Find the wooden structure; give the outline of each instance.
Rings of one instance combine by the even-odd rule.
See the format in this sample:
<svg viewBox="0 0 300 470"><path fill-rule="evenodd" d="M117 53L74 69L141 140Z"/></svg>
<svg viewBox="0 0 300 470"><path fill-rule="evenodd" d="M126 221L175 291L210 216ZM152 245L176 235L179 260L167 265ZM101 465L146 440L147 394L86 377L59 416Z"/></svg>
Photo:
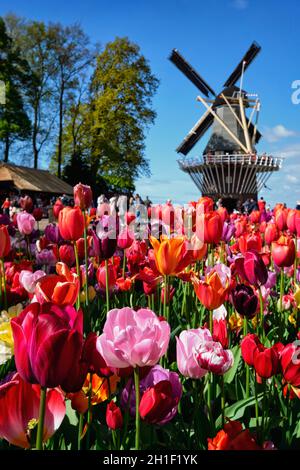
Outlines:
<svg viewBox="0 0 300 470"><path fill-rule="evenodd" d="M232 200L233 204L241 203L248 198L257 199L257 194L265 185L272 172L281 169L283 158L276 158L266 154L258 155L255 146L261 138L257 125L260 108L260 102L257 95L250 95L242 89L244 72L262 48L254 42L224 84L221 92L217 94L175 48L169 58L206 97L198 96L197 100L205 106L205 112L176 150L184 156L178 160L181 169L188 173L203 195L215 199ZM186 156L210 127L212 130L211 135L203 153L203 157L187 158ZM235 85L240 79L240 87ZM250 111L248 117L246 111Z"/></svg>
<svg viewBox="0 0 300 470"><path fill-rule="evenodd" d="M29 194L40 193L48 196L52 196L64 194L69 195L73 195L73 188L68 184L46 170L36 169L1 162L0 165L0 194L5 195L11 193L25 193Z"/></svg>

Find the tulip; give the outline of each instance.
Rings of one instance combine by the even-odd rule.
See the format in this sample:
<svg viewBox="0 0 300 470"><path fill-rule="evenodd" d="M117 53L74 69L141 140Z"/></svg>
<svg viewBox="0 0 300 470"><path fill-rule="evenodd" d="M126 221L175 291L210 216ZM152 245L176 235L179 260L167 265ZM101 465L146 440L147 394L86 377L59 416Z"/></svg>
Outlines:
<svg viewBox="0 0 300 470"><path fill-rule="evenodd" d="M234 358L232 352L229 350L223 349L222 345L218 342L212 341L206 341L201 344L197 352L197 360L201 368L211 372L217 375L222 375L229 370L232 366L234 362Z"/></svg>
<svg viewBox="0 0 300 470"><path fill-rule="evenodd" d="M59 248L59 255L61 262L65 263L67 266L72 267L75 263L75 255L73 246L69 245L61 245Z"/></svg>
<svg viewBox="0 0 300 470"><path fill-rule="evenodd" d="M165 321L160 321L154 312L148 309L142 309L135 311L127 307L120 309L114 309L108 312L103 332L97 340L97 349L106 362L109 367L125 368L129 366L136 367L152 366L156 364L162 356L166 353L169 342L170 334L170 325Z"/></svg>
<svg viewBox="0 0 300 470"><path fill-rule="evenodd" d="M96 229L97 235L99 239L99 255L102 260L107 260L112 257L115 252L117 245L116 234L114 230L108 231L102 230L100 229L100 225L98 224Z"/></svg>
<svg viewBox="0 0 300 470"><path fill-rule="evenodd" d="M202 197L200 197L197 202L196 208L199 210L199 209L205 213L208 213L213 211L214 206L214 202L211 198L204 196Z"/></svg>
<svg viewBox="0 0 300 470"><path fill-rule="evenodd" d="M33 272L32 272L28 270L22 270L20 273L19 277L19 281L20 283L28 293L33 294L35 290L37 282L43 277L47 275L44 271L40 270Z"/></svg>
<svg viewBox="0 0 300 470"><path fill-rule="evenodd" d="M117 246L122 249L124 250L130 247L132 244L134 240L134 234L126 227L119 233L117 241Z"/></svg>
<svg viewBox="0 0 300 470"><path fill-rule="evenodd" d="M224 223L222 233L222 238L221 236L222 241L227 242L229 242L234 235L236 230L235 225L231 223L225 222Z"/></svg>
<svg viewBox="0 0 300 470"><path fill-rule="evenodd" d="M161 425L168 423L177 413L179 401L182 395L182 387L177 373L163 368L158 364L150 369L140 381L140 392L141 398L139 410L141 417L148 422L155 423ZM135 408L136 404L135 395L135 391L133 385L133 380L129 379L122 393L121 400L121 405L123 409L127 409L129 397L130 398L129 409L131 417L135 415ZM165 400L164 393L165 391L167 400Z"/></svg>
<svg viewBox="0 0 300 470"><path fill-rule="evenodd" d="M239 284L233 289L232 293L232 298L233 304L237 312L243 317L251 318L254 317L257 310L258 304L258 299L253 290L250 286L246 286L245 284Z"/></svg>
<svg viewBox="0 0 300 470"><path fill-rule="evenodd" d="M59 306L73 305L76 301L80 288L80 283L77 274L70 272L67 266L63 263L57 263L56 265L57 275L53 274L47 275L37 281L35 289L36 298L40 303L51 302Z"/></svg>
<svg viewBox="0 0 300 470"><path fill-rule="evenodd" d="M69 207L65 207L59 212L58 221L59 230L61 235L65 240L71 241L75 241L83 236L85 221L84 216L82 212L78 206L74 207L75 208Z"/></svg>
<svg viewBox="0 0 300 470"><path fill-rule="evenodd" d="M269 222L266 226L266 228L264 234L265 242L269 245L271 245L272 242L278 239L279 235L276 224L271 222Z"/></svg>
<svg viewBox="0 0 300 470"><path fill-rule="evenodd" d="M108 262L107 267L108 288L110 292L112 292L116 284L117 278L117 271L116 267L112 262ZM106 266L104 262L98 267L98 268L96 272L96 277L99 285L102 289L106 289Z"/></svg>
<svg viewBox="0 0 300 470"><path fill-rule="evenodd" d="M60 212L64 207L64 206L61 200L59 199L58 198L53 206L53 214L56 219L58 219L59 214Z"/></svg>
<svg viewBox="0 0 300 470"><path fill-rule="evenodd" d="M33 206L33 202L31 197L29 196L24 196L19 199L19 202L20 206L24 211L29 212L32 210Z"/></svg>
<svg viewBox="0 0 300 470"><path fill-rule="evenodd" d="M256 334L247 334L243 339L241 343L241 350L242 356L244 360L249 366L253 366L254 364L254 354L257 350L262 351L265 349Z"/></svg>
<svg viewBox="0 0 300 470"><path fill-rule="evenodd" d="M258 286L263 285L267 282L268 278L268 272L262 258L258 253L254 252L245 252L243 257L238 258L235 260L235 264L238 274L245 280L254 286Z"/></svg>
<svg viewBox="0 0 300 470"><path fill-rule="evenodd" d="M177 275L179 272L183 271L185 267L189 264L189 258L186 263L188 264L182 263L184 256L186 253L185 238L179 237L169 239L165 236L161 236L161 241L158 241L155 237L150 236L150 240L152 245L154 249L154 254L156 267L159 273L166 276L172 275L173 276Z"/></svg>
<svg viewBox="0 0 300 470"><path fill-rule="evenodd" d="M74 382L74 378L80 363L83 344L83 315L81 310L76 311L71 305L63 308L50 304L39 304L35 302L27 306L19 316L12 319L11 324L15 348L15 359L17 370L24 381L31 383L39 383L42 387L53 388L59 386L68 391L76 391L81 388L85 375L81 384L74 386L74 390L70 390L69 383Z"/></svg>
<svg viewBox="0 0 300 470"><path fill-rule="evenodd" d="M5 439L12 444L24 448L30 448L32 444L31 440L33 440L32 431L36 425L39 418L40 394L40 387L37 385L33 385L24 381L18 373L14 373L5 381L0 383L0 437ZM55 432L60 426L64 418L66 410L63 394L57 389L53 389L48 391L46 399L43 441L46 442Z"/></svg>
<svg viewBox="0 0 300 470"><path fill-rule="evenodd" d="M205 277L204 281L196 279L194 281L194 289L196 294L198 298L205 307L209 310L213 310L221 306L224 302L227 291L228 285L228 281L222 284L221 276L215 271L213 271Z"/></svg>
<svg viewBox="0 0 300 470"><path fill-rule="evenodd" d="M200 367L198 362L196 358L197 352L200 346L203 342L212 340L211 334L208 329L204 328L200 328L198 329L193 329L185 330L180 333L179 338L176 337L177 344L176 348L177 360L177 365L180 372L183 376L198 379L204 376L208 371Z"/></svg>
<svg viewBox="0 0 300 470"><path fill-rule="evenodd" d="M217 211L220 215L223 223L224 225L225 221L229 219L229 215L227 209L224 207L219 207L217 210Z"/></svg>
<svg viewBox="0 0 300 470"><path fill-rule="evenodd" d="M91 206L92 202L92 191L90 186L79 183L75 186L73 190L74 192L74 200L75 206L79 206L81 210L86 210Z"/></svg>
<svg viewBox="0 0 300 470"><path fill-rule="evenodd" d="M300 387L300 359L299 340L298 342L287 344L281 352L280 355L280 362L282 370L284 380L289 384L290 384L294 387Z"/></svg>
<svg viewBox="0 0 300 470"><path fill-rule="evenodd" d="M242 424L238 421L229 421L229 423L225 424L223 429L217 433L217 435L213 438L208 438L208 450L262 450L262 448L258 445L248 429L243 430Z"/></svg>
<svg viewBox="0 0 300 470"><path fill-rule="evenodd" d="M63 240L60 234L58 225L54 224L49 224L45 227L45 231L44 231L46 239L50 242L56 244L57 244L63 241Z"/></svg>
<svg viewBox="0 0 300 470"><path fill-rule="evenodd" d="M295 258L295 245L293 240L285 236L281 236L277 241L272 243L272 256L275 264L279 267L287 267L291 266L294 262Z"/></svg>
<svg viewBox="0 0 300 470"><path fill-rule="evenodd" d="M95 332L90 332L87 337L85 343L83 354L83 360L88 364L88 368L90 372L95 373L99 376L104 376L108 377L113 373L107 365L105 361L97 349L97 341L98 337Z"/></svg>
<svg viewBox="0 0 300 470"><path fill-rule="evenodd" d="M21 212L17 214L17 221L18 229L22 235L30 235L32 232L34 228L36 222L34 217L30 214L26 212Z"/></svg>
<svg viewBox="0 0 300 470"><path fill-rule="evenodd" d="M32 214L36 221L38 221L42 220L43 216L43 209L39 207L36 208L35 207L32 213Z"/></svg>
<svg viewBox="0 0 300 470"><path fill-rule="evenodd" d="M229 343L227 328L227 323L225 319L216 320L218 319L213 319L213 340L220 343L224 349L228 348L228 341Z"/></svg>
<svg viewBox="0 0 300 470"><path fill-rule="evenodd" d="M38 252L36 252L36 262L37 264L42 266L43 265L53 266L56 264L57 260L55 253L53 249L43 249L42 251Z"/></svg>
<svg viewBox="0 0 300 470"><path fill-rule="evenodd" d="M274 347L266 348L260 351L260 348L255 349L253 356L253 365L257 374L261 377L265 378L269 378L278 373L279 371L279 353L283 346L279 343L272 346Z"/></svg>
<svg viewBox="0 0 300 470"><path fill-rule="evenodd" d="M107 405L106 412L106 423L109 428L113 430L119 429L122 428L123 424L123 419L122 414L120 408L116 405L114 401L112 401Z"/></svg>
<svg viewBox="0 0 300 470"><path fill-rule="evenodd" d="M287 227L289 231L293 234L296 234L297 230L296 229L296 222L297 216L300 212L295 209L290 209L288 210L287 221Z"/></svg>
<svg viewBox="0 0 300 470"><path fill-rule="evenodd" d="M244 254L251 251L260 252L262 248L262 240L260 235L257 231L256 233L248 233L244 234L240 237L238 242L240 251L243 255Z"/></svg>
<svg viewBox="0 0 300 470"><path fill-rule="evenodd" d="M179 400L178 396L172 397L172 385L170 381L164 380L156 384L152 387L146 390L142 397L139 407L140 415L142 419L151 424L160 424L165 420L175 407L177 407Z"/></svg>
<svg viewBox="0 0 300 470"><path fill-rule="evenodd" d="M257 224L260 222L261 216L261 212L259 210L255 210L251 212L249 216L249 220L250 220L252 224Z"/></svg>
<svg viewBox="0 0 300 470"><path fill-rule="evenodd" d="M0 228L0 258L2 258L6 257L9 253L11 249L11 245L10 238L7 227L5 225L1 225Z"/></svg>
<svg viewBox="0 0 300 470"><path fill-rule="evenodd" d="M287 220L288 210L279 208L275 213L275 223L279 230L282 231L286 229L287 227Z"/></svg>
<svg viewBox="0 0 300 470"><path fill-rule="evenodd" d="M197 215L196 228L196 233L199 239L205 243L212 244L218 244L222 236L223 228L223 221L221 215L216 211Z"/></svg>

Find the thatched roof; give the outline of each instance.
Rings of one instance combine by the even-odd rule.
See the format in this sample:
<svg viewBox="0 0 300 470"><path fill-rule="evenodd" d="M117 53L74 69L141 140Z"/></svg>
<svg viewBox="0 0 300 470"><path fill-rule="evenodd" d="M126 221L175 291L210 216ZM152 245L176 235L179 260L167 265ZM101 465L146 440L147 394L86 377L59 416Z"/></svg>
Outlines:
<svg viewBox="0 0 300 470"><path fill-rule="evenodd" d="M32 192L37 192L57 194L66 194L70 195L73 194L73 188L68 184L49 172L45 170L36 169L4 163L0 163L0 189L1 187L1 183L9 184L17 189Z"/></svg>

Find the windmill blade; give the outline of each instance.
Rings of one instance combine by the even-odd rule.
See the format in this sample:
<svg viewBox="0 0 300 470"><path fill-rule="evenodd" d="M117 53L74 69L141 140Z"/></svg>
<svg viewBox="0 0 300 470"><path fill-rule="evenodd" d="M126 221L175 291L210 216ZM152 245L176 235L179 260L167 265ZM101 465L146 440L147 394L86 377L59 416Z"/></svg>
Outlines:
<svg viewBox="0 0 300 470"><path fill-rule="evenodd" d="M260 52L261 48L256 42L253 42L248 50L238 65L234 70L227 80L224 84L224 87L229 87L234 85L238 80L241 76L243 68L243 64L245 61L244 70L245 71L254 59L259 52Z"/></svg>
<svg viewBox="0 0 300 470"><path fill-rule="evenodd" d="M212 124L214 119L210 112L206 111L200 119L191 130L176 150L177 152L182 154L187 155L189 152L203 135L209 128Z"/></svg>
<svg viewBox="0 0 300 470"><path fill-rule="evenodd" d="M256 130L255 143L257 144L261 138L262 136L258 129ZM254 126L252 122L251 121L249 128L249 132L250 136L253 136L254 130ZM246 117L247 124L249 125L249 119Z"/></svg>
<svg viewBox="0 0 300 470"><path fill-rule="evenodd" d="M186 61L180 53L175 49L173 49L169 59L178 69L182 71L185 76L201 91L207 97L209 97L209 94L216 96L215 92L190 64Z"/></svg>

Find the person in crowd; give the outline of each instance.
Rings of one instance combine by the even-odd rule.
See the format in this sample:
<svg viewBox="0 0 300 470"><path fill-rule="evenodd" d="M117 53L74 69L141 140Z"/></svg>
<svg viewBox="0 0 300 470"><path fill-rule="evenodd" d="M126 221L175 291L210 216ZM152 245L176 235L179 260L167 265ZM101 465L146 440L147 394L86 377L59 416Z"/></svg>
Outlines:
<svg viewBox="0 0 300 470"><path fill-rule="evenodd" d="M7 215L8 217L9 215L10 207L11 205L10 200L7 196L6 198L1 207L2 207L3 213Z"/></svg>
<svg viewBox="0 0 300 470"><path fill-rule="evenodd" d="M144 203L147 208L151 207L152 203L152 201L148 198L150 197L146 196Z"/></svg>
<svg viewBox="0 0 300 470"><path fill-rule="evenodd" d="M257 204L258 204L258 207L260 212L264 212L266 209L266 202L263 197L261 197Z"/></svg>

